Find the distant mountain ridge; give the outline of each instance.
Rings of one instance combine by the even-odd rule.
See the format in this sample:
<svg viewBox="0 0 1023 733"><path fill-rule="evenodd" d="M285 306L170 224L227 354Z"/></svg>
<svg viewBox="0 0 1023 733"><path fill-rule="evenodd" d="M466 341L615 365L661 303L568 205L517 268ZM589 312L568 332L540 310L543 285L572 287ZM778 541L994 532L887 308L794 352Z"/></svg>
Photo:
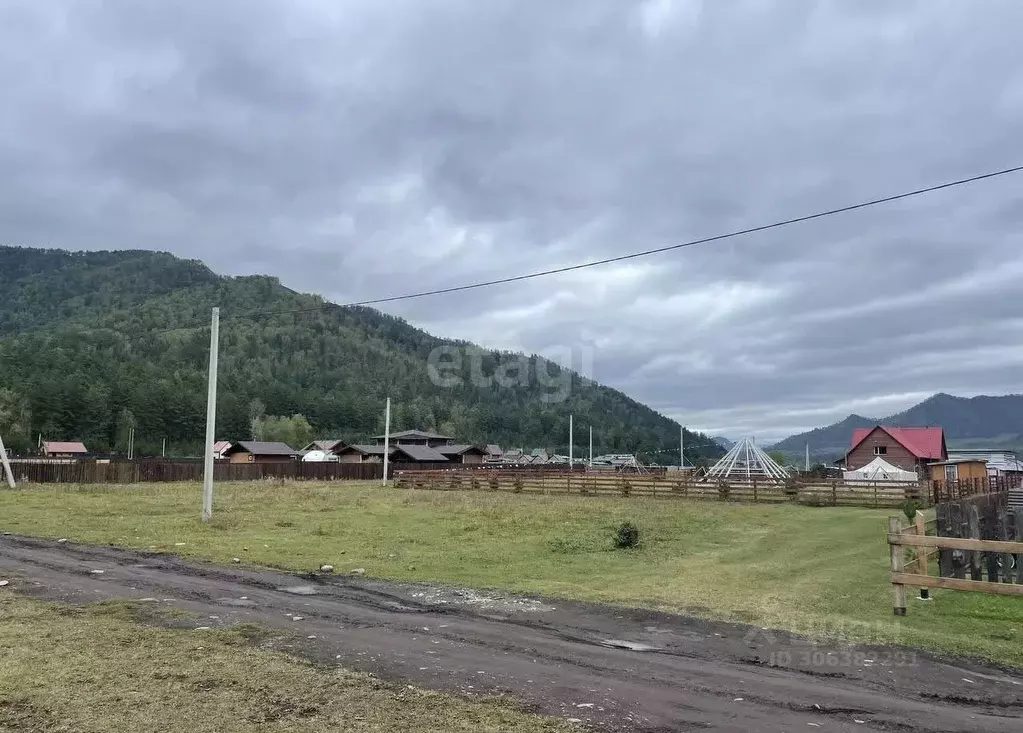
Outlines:
<svg viewBox="0 0 1023 733"><path fill-rule="evenodd" d="M735 441L723 436L712 436L710 439L715 443L727 450L732 448L735 444Z"/></svg>
<svg viewBox="0 0 1023 733"><path fill-rule="evenodd" d="M896 427L937 426L944 428L950 447L977 447L1010 448L1023 447L1023 395L983 396L968 398L939 393L904 411L882 418L871 418L853 414L840 422L789 437L775 444L772 449L793 454L802 454L808 443L812 455L818 458L838 458L848 450L853 432L856 428L868 428L880 424Z"/></svg>

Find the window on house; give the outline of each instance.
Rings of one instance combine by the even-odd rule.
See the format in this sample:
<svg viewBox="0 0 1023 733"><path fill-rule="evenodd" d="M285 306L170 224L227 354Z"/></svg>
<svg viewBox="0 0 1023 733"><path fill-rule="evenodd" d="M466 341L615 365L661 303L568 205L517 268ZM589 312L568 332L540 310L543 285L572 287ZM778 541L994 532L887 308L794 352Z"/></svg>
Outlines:
<svg viewBox="0 0 1023 733"><path fill-rule="evenodd" d="M887 454L887 446L874 446L874 455L880 456Z"/></svg>

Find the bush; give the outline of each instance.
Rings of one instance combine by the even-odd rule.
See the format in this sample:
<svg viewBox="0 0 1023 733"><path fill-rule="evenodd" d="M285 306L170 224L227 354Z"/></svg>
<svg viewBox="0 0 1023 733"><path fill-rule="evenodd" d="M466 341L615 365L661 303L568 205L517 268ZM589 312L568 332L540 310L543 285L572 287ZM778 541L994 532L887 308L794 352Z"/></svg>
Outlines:
<svg viewBox="0 0 1023 733"><path fill-rule="evenodd" d="M915 521L915 516L920 506L916 500L908 499L901 503L901 508L907 518L911 523Z"/></svg>
<svg viewBox="0 0 1023 733"><path fill-rule="evenodd" d="M630 522L625 522L618 527L613 538L614 544L617 549L625 549L638 547L640 543L640 532L638 528Z"/></svg>

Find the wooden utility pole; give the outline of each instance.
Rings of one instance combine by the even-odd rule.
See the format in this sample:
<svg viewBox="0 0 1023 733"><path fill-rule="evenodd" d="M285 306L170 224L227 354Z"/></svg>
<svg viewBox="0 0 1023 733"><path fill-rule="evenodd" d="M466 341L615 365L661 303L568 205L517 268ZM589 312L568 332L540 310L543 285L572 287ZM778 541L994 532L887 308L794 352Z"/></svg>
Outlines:
<svg viewBox="0 0 1023 733"><path fill-rule="evenodd" d="M210 357L209 363L207 417L204 462L203 497L201 518L205 523L212 518L214 457L213 453L215 437L219 339L219 307L214 307L212 311Z"/></svg>
<svg viewBox="0 0 1023 733"><path fill-rule="evenodd" d="M385 427L384 444L383 467L383 472L382 485L386 486L388 477L389 457L389 441L390 419L390 398L387 396L385 408Z"/></svg>
<svg viewBox="0 0 1023 733"><path fill-rule="evenodd" d="M2 464L8 486L12 489L16 488L16 484L6 450L1 435L0 438L0 461Z"/></svg>

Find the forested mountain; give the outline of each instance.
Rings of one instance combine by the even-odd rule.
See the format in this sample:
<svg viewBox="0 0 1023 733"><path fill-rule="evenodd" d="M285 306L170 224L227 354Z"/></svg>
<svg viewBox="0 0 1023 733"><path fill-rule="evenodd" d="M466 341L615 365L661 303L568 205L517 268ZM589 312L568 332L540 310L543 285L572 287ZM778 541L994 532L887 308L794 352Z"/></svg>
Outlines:
<svg viewBox="0 0 1023 733"><path fill-rule="evenodd" d="M1023 395L985 396L966 398L939 393L904 411L884 418L868 418L853 414L841 422L787 438L773 446L774 450L797 454L801 454L808 442L813 454L822 457L839 457L848 450L853 430L880 424L898 427L925 426L938 426L944 428L950 447L975 447L1014 448L1023 447Z"/></svg>
<svg viewBox="0 0 1023 733"><path fill-rule="evenodd" d="M173 454L199 454L204 433L209 334L210 307L222 307L217 438L249 439L256 415L305 415L319 437L361 439L383 431L383 400L393 398L392 428L431 428L465 440L567 451L568 414L576 417L576 455L584 454L584 432L592 425L596 452L635 452L657 461L677 450L679 425L611 388L600 386L538 358L483 350L465 343L441 339L373 309L330 306L319 297L293 292L271 277L221 277L199 262L146 251L86 252L0 247L0 431L15 451L28 451L38 439L81 439L94 451L124 450L129 427L135 426L138 453L156 454L165 438ZM704 435L686 436L692 460L721 454ZM431 378L430 354L445 345L466 357L458 368L434 361Z"/></svg>

